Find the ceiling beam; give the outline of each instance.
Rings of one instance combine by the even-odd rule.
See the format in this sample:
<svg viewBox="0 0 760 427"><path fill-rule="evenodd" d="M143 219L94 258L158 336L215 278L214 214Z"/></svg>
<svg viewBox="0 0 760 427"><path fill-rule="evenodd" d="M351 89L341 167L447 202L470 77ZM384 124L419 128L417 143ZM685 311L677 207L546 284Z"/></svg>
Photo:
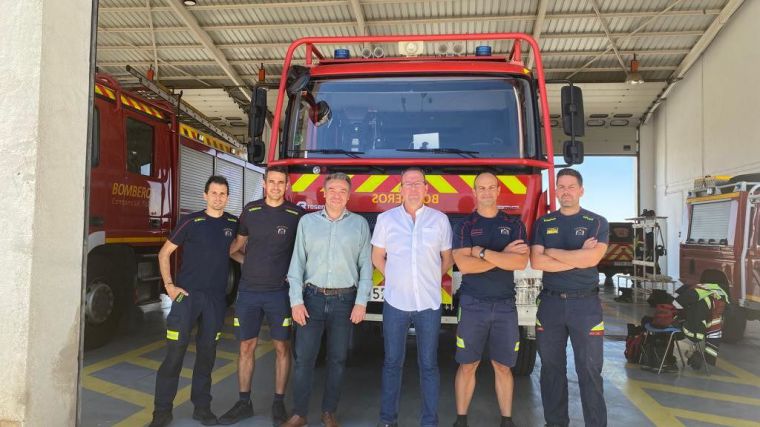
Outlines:
<svg viewBox="0 0 760 427"><path fill-rule="evenodd" d="M626 35L622 36L618 41L624 41L630 38L634 35L638 33L650 23L654 20L661 15L656 15L651 17L643 22L632 31ZM574 76L588 67L601 57L600 55L591 59L578 69L573 72L564 78L566 79L570 79ZM660 14L665 14L681 2L683 0L675 0L666 7L666 8L661 11ZM610 39L616 36L612 35L606 36ZM609 47L605 52L612 50Z"/></svg>
<svg viewBox="0 0 760 427"><path fill-rule="evenodd" d="M358 0L349 0L350 5L357 24L357 32L359 36L364 36L368 35L366 22L365 21L364 13L360 4Z"/></svg>
<svg viewBox="0 0 760 427"><path fill-rule="evenodd" d="M535 21L533 25L533 31L532 36L538 44L540 38L546 15L547 0L539 0ZM535 52L531 52L526 66L529 70L533 68L535 57Z"/></svg>
<svg viewBox="0 0 760 427"><path fill-rule="evenodd" d="M659 106L667 97L674 87L686 74L693 65L709 46L719 32L727 23L734 13L744 2L744 0L729 0L719 15L713 21L703 35L697 42L668 79L668 84L652 103L648 110L641 118L641 123L646 123L651 117Z"/></svg>
<svg viewBox="0 0 760 427"><path fill-rule="evenodd" d="M196 40L205 46L209 54L215 59L217 63L223 70L236 86L238 86L245 97L250 101L252 96L243 88L248 86L242 77L240 77L224 55L221 50L216 47L215 44L208 34L203 30L194 16L178 1L169 1L168 4L173 8L175 12L190 30Z"/></svg>
<svg viewBox="0 0 760 427"><path fill-rule="evenodd" d="M601 16L601 15L597 0L590 0L595 13L597 16L604 31L607 36L607 38L609 45L612 49L623 71L628 74L625 64L619 52L616 44L614 39L610 37L610 32L609 27L605 18Z"/></svg>

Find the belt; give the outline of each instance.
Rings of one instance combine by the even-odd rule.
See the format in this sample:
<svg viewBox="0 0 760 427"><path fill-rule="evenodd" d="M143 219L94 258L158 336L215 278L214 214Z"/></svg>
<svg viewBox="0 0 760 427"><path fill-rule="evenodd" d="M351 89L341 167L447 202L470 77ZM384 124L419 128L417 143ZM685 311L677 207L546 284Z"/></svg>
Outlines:
<svg viewBox="0 0 760 427"><path fill-rule="evenodd" d="M583 298L597 295L599 292L599 288L592 288L594 289L583 291L564 291L566 292L547 290L549 289L544 289L540 292L543 294L564 299L572 299Z"/></svg>
<svg viewBox="0 0 760 427"><path fill-rule="evenodd" d="M344 294L349 293L356 291L356 287L354 286L343 288L325 288L316 286L310 283L306 283L305 286L317 292L326 296L332 296Z"/></svg>

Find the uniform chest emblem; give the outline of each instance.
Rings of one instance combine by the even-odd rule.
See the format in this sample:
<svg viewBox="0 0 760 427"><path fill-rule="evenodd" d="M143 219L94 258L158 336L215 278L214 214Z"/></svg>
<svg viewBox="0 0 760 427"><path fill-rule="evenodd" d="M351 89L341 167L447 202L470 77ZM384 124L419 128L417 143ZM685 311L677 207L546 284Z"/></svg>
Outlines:
<svg viewBox="0 0 760 427"><path fill-rule="evenodd" d="M285 235L287 232L287 226L282 226L282 225L276 227L276 231L278 235Z"/></svg>
<svg viewBox="0 0 760 427"><path fill-rule="evenodd" d="M575 235L578 236L585 236L587 232L588 228L586 227L576 227L575 230Z"/></svg>
<svg viewBox="0 0 760 427"><path fill-rule="evenodd" d="M483 235L483 229L472 229L470 235L473 236L478 236Z"/></svg>
<svg viewBox="0 0 760 427"><path fill-rule="evenodd" d="M509 236L511 232L511 231L510 227L504 226L498 228L501 235L504 235Z"/></svg>
<svg viewBox="0 0 760 427"><path fill-rule="evenodd" d="M549 235L554 234L558 234L559 232L559 228L557 227L551 227L547 229L546 234Z"/></svg>
<svg viewBox="0 0 760 427"><path fill-rule="evenodd" d="M233 229L231 228L224 228L224 233L225 237L232 237L233 235Z"/></svg>

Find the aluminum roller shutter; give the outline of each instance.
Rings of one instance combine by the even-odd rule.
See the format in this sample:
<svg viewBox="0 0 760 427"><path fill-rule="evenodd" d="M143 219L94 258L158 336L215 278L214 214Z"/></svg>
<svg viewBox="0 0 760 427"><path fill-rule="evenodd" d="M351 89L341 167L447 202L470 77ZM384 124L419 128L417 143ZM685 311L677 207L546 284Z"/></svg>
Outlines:
<svg viewBox="0 0 760 427"><path fill-rule="evenodd" d="M213 173L213 156L200 152L184 146L180 146L180 155L179 178L180 183L179 202L180 215L206 209L206 203L203 197L203 192L205 184L208 179Z"/></svg>
<svg viewBox="0 0 760 427"><path fill-rule="evenodd" d="M239 216L242 210L243 204L243 167L222 159L217 158L215 166L215 174L223 176L228 179L229 187L229 197L226 211L234 215Z"/></svg>
<svg viewBox="0 0 760 427"><path fill-rule="evenodd" d="M253 201L261 199L263 196L263 175L259 172L248 169L245 169L244 174L244 191L245 195L244 202L246 204Z"/></svg>

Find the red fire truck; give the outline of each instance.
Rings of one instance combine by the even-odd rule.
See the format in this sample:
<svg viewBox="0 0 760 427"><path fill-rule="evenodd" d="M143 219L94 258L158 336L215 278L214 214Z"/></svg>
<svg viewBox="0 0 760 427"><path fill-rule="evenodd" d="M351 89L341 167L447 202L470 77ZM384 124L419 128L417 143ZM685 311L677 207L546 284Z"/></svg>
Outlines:
<svg viewBox="0 0 760 427"><path fill-rule="evenodd" d="M212 174L224 175L230 182L229 212L239 214L244 202L262 197L262 170L246 161L245 147L233 137L215 126L199 113L165 90L131 70L140 83L134 90L127 90L111 77L103 74L96 74L91 159L87 277L85 296L85 346L91 348L102 345L112 337L121 318L135 308L158 302L162 285L157 263L157 254L180 215L206 208L202 191L206 180Z"/></svg>
<svg viewBox="0 0 760 427"><path fill-rule="evenodd" d="M327 173L342 171L352 176L353 189L348 208L364 216L373 228L378 214L401 203L399 171L411 165L425 169L430 190L426 204L447 214L453 225L474 209L472 190L475 175L484 169L496 174L502 186L499 208L522 219L530 230L535 219L554 207L554 169L551 130L543 68L535 40L521 33L468 35L383 36L298 39L287 51L277 97L272 130L266 161L270 165L288 165L291 176L290 200L311 211L323 208L324 199L320 190ZM518 273L518 304L523 341L516 373L530 374L535 360L535 298L540 288L540 275L528 271ZM570 86L563 88L566 133L581 137L584 129L580 88ZM249 159L258 163L264 159L264 144L261 140L267 93L261 87L257 90L251 118L253 141ZM443 277L442 294L445 323L456 323L455 296L461 276L455 268ZM384 279L377 270L367 320L380 321ZM566 158L579 164L582 158L582 143L573 139L565 144ZM522 48L526 45L535 55L536 72L535 76L522 62ZM488 42L512 51L507 55L492 55ZM293 64L299 47L303 47L305 66ZM335 49L333 58L325 55L323 49ZM542 186L542 174L549 187Z"/></svg>
<svg viewBox="0 0 760 427"><path fill-rule="evenodd" d="M688 231L685 243L680 244L680 271L681 281L688 284L699 283L716 283L721 285L730 296L730 303L725 310L722 337L726 342L737 342L743 338L747 320L760 319L760 212L760 174L732 176L710 176L697 179L687 201Z"/></svg>

